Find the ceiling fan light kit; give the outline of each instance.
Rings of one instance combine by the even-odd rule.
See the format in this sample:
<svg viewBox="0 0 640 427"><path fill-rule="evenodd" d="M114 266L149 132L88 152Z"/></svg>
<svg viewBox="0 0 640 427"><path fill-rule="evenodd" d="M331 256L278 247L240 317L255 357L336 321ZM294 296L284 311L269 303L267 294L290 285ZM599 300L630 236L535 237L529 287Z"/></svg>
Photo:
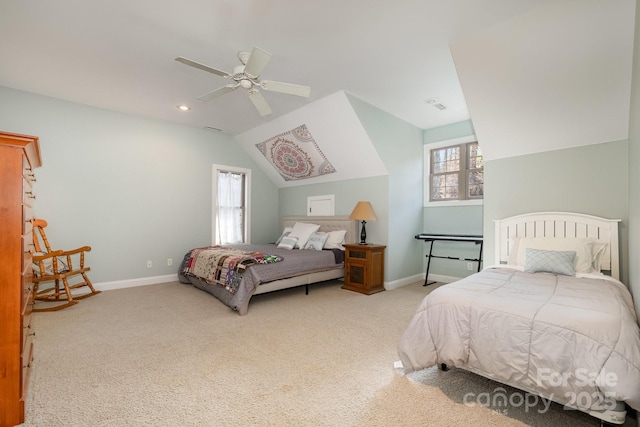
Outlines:
<svg viewBox="0 0 640 427"><path fill-rule="evenodd" d="M238 53L238 58L242 64L234 67L232 74L214 68L183 57L178 57L174 59L184 64L225 78L232 79L235 83L218 88L197 98L200 100L206 102L232 91L240 87L246 90L249 98L262 116L271 114L272 110L258 88L269 91L304 97L310 97L310 87L296 84L264 80L259 77L271 58L272 54L255 46L251 52L242 51Z"/></svg>

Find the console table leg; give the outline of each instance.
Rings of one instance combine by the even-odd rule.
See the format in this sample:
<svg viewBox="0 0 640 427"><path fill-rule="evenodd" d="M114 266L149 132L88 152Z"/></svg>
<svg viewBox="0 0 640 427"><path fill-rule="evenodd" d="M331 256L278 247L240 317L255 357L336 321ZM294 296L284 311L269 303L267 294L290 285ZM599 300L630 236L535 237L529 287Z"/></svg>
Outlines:
<svg viewBox="0 0 640 427"><path fill-rule="evenodd" d="M430 241L430 248L428 256L427 254L427 259L428 259L426 272L425 279L423 286L428 286L428 285L436 283L436 281L434 281L428 282L429 271L430 269L430 264L432 256L432 253L434 241Z"/></svg>

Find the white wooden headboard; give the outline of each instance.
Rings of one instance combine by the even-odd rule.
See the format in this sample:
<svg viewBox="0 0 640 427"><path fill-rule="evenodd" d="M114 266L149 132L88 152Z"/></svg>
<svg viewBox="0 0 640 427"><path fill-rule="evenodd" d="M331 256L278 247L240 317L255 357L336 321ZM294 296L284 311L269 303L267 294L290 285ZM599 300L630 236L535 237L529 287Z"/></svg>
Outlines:
<svg viewBox="0 0 640 427"><path fill-rule="evenodd" d="M325 232L341 230L347 230L345 237L345 243L356 243L359 241L358 236L358 222L349 218L348 216L285 216L282 220L282 227L292 227L297 222L311 223L320 225L319 231Z"/></svg>
<svg viewBox="0 0 640 427"><path fill-rule="evenodd" d="M612 277L619 279L619 250L618 223L622 220L616 219L608 219L579 213L561 212L539 212L525 214L494 221L495 225L495 255L497 263L506 263L509 258L511 247L511 239L515 237L544 237L567 238L592 238L602 243L607 243L602 262L602 269L610 271Z"/></svg>

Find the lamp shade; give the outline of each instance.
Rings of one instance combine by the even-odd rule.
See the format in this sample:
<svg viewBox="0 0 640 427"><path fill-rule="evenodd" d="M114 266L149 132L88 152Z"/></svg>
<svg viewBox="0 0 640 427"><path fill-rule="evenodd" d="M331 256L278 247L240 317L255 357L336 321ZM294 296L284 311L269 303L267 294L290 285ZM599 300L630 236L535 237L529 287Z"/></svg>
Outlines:
<svg viewBox="0 0 640 427"><path fill-rule="evenodd" d="M368 221L376 221L377 218L369 201L359 201L354 209L348 218L355 220Z"/></svg>

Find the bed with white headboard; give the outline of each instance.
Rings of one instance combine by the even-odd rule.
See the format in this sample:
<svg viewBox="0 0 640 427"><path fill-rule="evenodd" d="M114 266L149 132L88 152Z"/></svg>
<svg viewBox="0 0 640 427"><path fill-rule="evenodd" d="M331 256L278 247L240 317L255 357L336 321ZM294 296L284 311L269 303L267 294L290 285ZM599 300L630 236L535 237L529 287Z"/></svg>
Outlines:
<svg viewBox="0 0 640 427"><path fill-rule="evenodd" d="M337 279L344 277L344 250L342 243L357 243L357 222L345 216L287 216L282 219L281 228L278 230L281 236L276 243L241 245L234 245L232 249L247 253L245 258L252 262L253 253L272 256L279 260L269 264L253 264L245 269L232 271L240 279L231 286L219 277L215 280L200 272L213 272L223 261L223 257L209 258L218 264L198 269L191 267L197 263L195 252L212 252L214 247L193 249L186 254L180 267L178 275L181 282L192 285L213 295L225 304L235 310L241 315L247 314L249 301L254 295L305 285L307 293L310 284ZM330 238L322 244L322 250L284 248L285 244L278 244L297 223L301 225L311 225L318 226L316 233L333 237L338 235L338 242Z"/></svg>
<svg viewBox="0 0 640 427"><path fill-rule="evenodd" d="M406 373L435 366L461 368L584 412L611 423L623 424L626 413L625 404L640 411L640 334L632 299L628 289L620 282L618 220L568 212L538 212L511 217L495 221L495 254L496 264L468 277L435 289L423 300L399 342L398 352Z"/></svg>
<svg viewBox="0 0 640 427"><path fill-rule="evenodd" d="M495 221L495 244L496 262L507 265L512 257L512 252L515 248L515 243L523 239L590 239L603 245L603 252L599 254L602 271L607 272L616 279L620 279L619 262L619 246L618 227L619 219L609 219L585 214L564 212L541 212L515 216Z"/></svg>

